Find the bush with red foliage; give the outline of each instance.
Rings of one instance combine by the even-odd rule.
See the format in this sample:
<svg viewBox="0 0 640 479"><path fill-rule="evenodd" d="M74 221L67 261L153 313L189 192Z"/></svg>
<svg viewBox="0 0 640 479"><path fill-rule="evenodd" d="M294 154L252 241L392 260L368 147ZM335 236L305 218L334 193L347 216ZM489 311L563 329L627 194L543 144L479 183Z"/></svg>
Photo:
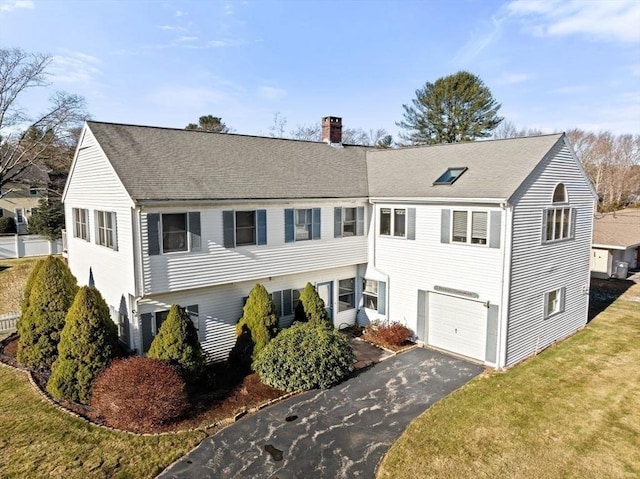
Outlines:
<svg viewBox="0 0 640 479"><path fill-rule="evenodd" d="M373 324L365 329L365 337L374 342L386 346L393 346L398 347L404 345L413 335L413 331L401 323L396 321L392 321L384 324Z"/></svg>
<svg viewBox="0 0 640 479"><path fill-rule="evenodd" d="M110 426L137 432L145 432L174 421L184 415L189 405L185 382L173 366L159 360L143 357L133 357L114 361L98 378L93 387L90 405L98 415Z"/></svg>

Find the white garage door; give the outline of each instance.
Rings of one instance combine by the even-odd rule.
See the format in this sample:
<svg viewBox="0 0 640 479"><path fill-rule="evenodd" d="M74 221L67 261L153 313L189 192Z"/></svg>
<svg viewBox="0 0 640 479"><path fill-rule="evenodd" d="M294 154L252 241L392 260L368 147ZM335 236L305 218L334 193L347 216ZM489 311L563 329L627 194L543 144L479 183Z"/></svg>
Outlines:
<svg viewBox="0 0 640 479"><path fill-rule="evenodd" d="M429 293L429 302L428 343L433 346L465 356L483 361L485 357L487 317L487 310L483 303L435 293Z"/></svg>

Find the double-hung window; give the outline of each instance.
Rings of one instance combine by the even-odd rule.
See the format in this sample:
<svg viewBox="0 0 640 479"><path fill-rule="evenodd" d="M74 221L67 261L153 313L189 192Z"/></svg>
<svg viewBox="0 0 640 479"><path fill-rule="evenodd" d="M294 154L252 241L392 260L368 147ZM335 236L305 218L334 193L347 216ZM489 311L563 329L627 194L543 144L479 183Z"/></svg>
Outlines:
<svg viewBox="0 0 640 479"><path fill-rule="evenodd" d="M364 308L376 311L381 314L386 314L386 282L367 279L364 280L363 295L363 304Z"/></svg>
<svg viewBox="0 0 640 479"><path fill-rule="evenodd" d="M488 233L488 213L477 211L457 211L453 210L453 221L451 241L455 243L467 243L483 245L487 245Z"/></svg>
<svg viewBox="0 0 640 479"><path fill-rule="evenodd" d="M86 209L72 208L73 220L73 233L74 237L89 241L88 214L88 210Z"/></svg>
<svg viewBox="0 0 640 479"><path fill-rule="evenodd" d="M111 212L96 210L95 215L96 243L111 249L117 250L116 229L116 212Z"/></svg>
<svg viewBox="0 0 640 479"><path fill-rule="evenodd" d="M364 207L336 207L334 210L334 237L339 238L337 237L364 236Z"/></svg>
<svg viewBox="0 0 640 479"><path fill-rule="evenodd" d="M575 210L568 205L568 198L565 186L561 183L556 186L553 195L553 206L544 210L543 217L543 242L545 243L558 241L573 238L574 236Z"/></svg>
<svg viewBox="0 0 640 479"><path fill-rule="evenodd" d="M546 319L564 311L565 295L565 288L559 288L545 293L544 298L544 318Z"/></svg>
<svg viewBox="0 0 640 479"><path fill-rule="evenodd" d="M379 235L386 236L400 237L410 239L415 239L415 208L384 208L380 208L379 221Z"/></svg>
<svg viewBox="0 0 640 479"><path fill-rule="evenodd" d="M292 242L321 239L321 208L309 208L307 209L284 209L285 219L285 242Z"/></svg>
<svg viewBox="0 0 640 479"><path fill-rule="evenodd" d="M199 251L201 248L201 237L200 212L182 212L180 213L149 213L147 216L148 240L148 249L150 255L155 255L191 251Z"/></svg>
<svg viewBox="0 0 640 479"><path fill-rule="evenodd" d="M351 278L347 279L339 280L339 294L338 311L340 312L356 308L355 307L355 278Z"/></svg>
<svg viewBox="0 0 640 479"><path fill-rule="evenodd" d="M230 248L241 246L260 245L265 245L267 242L267 219L266 210L233 210L223 211L223 224L224 246Z"/></svg>

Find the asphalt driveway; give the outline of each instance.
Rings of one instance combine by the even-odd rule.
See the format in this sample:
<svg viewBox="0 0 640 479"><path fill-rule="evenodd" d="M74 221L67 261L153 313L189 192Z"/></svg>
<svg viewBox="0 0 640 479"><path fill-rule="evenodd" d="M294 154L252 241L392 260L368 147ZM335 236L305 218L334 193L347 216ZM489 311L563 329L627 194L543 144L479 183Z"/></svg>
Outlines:
<svg viewBox="0 0 640 479"><path fill-rule="evenodd" d="M338 478L372 478L377 464L383 455L411 421L438 400L460 387L481 372L483 367L427 349L417 348L375 365L340 385L328 390L314 390L291 398L243 419L206 439L197 447L160 474L161 478Z"/></svg>

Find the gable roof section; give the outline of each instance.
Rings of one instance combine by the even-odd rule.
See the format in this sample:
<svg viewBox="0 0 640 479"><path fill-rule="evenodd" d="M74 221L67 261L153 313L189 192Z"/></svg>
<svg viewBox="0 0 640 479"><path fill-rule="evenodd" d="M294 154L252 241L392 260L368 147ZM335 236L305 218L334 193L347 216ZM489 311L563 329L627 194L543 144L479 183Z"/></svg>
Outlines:
<svg viewBox="0 0 640 479"><path fill-rule="evenodd" d="M168 201L248 199L324 198L367 197L368 193L364 148L351 146L336 148L323 143L152 127L105 123L90 121L88 125L131 197L136 201Z"/></svg>
<svg viewBox="0 0 640 479"><path fill-rule="evenodd" d="M611 246L621 248L626 248L640 245L640 208L633 208L614 212L596 216L594 220L593 241L593 246Z"/></svg>
<svg viewBox="0 0 640 479"><path fill-rule="evenodd" d="M367 151L367 166L369 185L369 196L374 197L394 197L464 199L484 199L507 200L516 190L562 137L562 134L540 136L417 147L395 150ZM465 167L469 168L452 185L436 185L432 184L448 169L453 167Z"/></svg>

